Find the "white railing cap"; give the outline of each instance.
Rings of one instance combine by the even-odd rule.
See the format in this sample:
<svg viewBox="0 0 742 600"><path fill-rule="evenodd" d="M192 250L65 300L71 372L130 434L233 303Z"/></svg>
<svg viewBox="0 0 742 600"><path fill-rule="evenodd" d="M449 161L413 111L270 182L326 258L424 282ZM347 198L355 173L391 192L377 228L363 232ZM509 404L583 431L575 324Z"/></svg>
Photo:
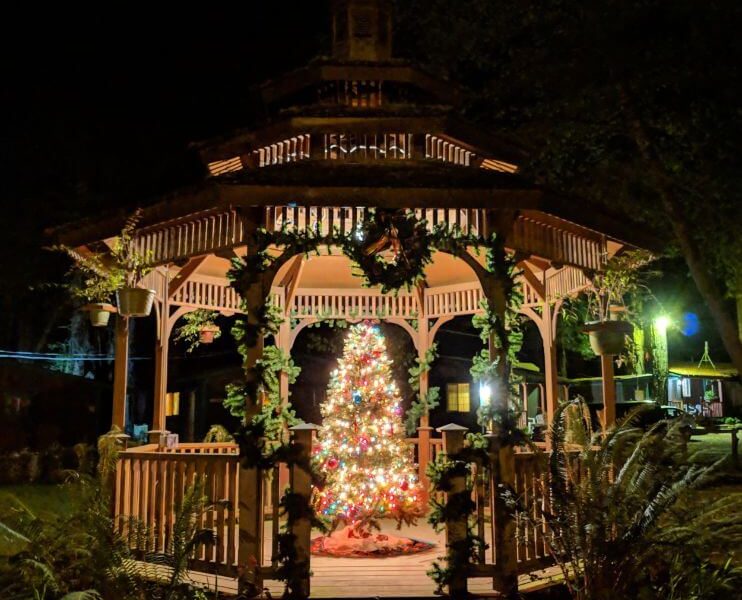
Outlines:
<svg viewBox="0 0 742 600"><path fill-rule="evenodd" d="M441 433L445 432L468 431L468 428L454 423L450 423L436 429L437 432Z"/></svg>
<svg viewBox="0 0 742 600"><path fill-rule="evenodd" d="M308 430L312 431L321 429L318 425L311 423L303 423L296 425L289 428L290 431L303 431Z"/></svg>

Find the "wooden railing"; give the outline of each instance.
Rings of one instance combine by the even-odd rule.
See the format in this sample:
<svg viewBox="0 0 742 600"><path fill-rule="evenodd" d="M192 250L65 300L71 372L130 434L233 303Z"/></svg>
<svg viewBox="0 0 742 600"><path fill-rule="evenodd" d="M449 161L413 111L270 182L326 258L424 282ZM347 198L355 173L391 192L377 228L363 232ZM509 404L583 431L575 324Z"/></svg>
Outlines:
<svg viewBox="0 0 742 600"><path fill-rule="evenodd" d="M161 449L156 445L149 445L122 451L117 464L113 507L117 525L129 538L131 545L145 557L171 554L176 512L188 487L198 479L203 480L206 495L210 501L217 502L212 509L201 515L199 526L215 530L217 543L212 546L200 545L196 550L192 565L194 569L210 572L231 573L237 563L238 543L237 528L239 477L239 459L236 445L201 445L193 444L171 449Z"/></svg>
<svg viewBox="0 0 742 600"><path fill-rule="evenodd" d="M345 290L313 288L309 289L300 288L295 293L290 309L290 313L294 318L343 319L353 319L395 317L411 319L416 318L420 314L417 296L401 291L398 295L382 294L380 290L372 289Z"/></svg>
<svg viewBox="0 0 742 600"><path fill-rule="evenodd" d="M235 210L206 212L137 231L136 244L138 251L150 253L154 266L186 258L245 245L244 223ZM507 241L509 247L518 252L526 252L562 264L591 269L599 269L604 265L606 257L605 241L594 233L573 224L552 219L548 223L529 213L518 217ZM357 230L368 209L357 206L265 206L263 224L269 232L285 228L291 231L310 231L325 235L335 232L350 235ZM442 226L483 240L487 231L485 209L469 208L433 208L412 210L418 219L424 219L429 229Z"/></svg>
<svg viewBox="0 0 742 600"><path fill-rule="evenodd" d="M225 310L239 313L241 300L237 292L224 280L220 282L203 280L195 277L180 287L171 300L171 305L179 305L199 308Z"/></svg>
<svg viewBox="0 0 742 600"><path fill-rule="evenodd" d="M525 509L532 511L531 522L540 522L544 512L549 510L549 497L546 484L546 475L538 461L539 455L529 452L520 452L515 454L515 479L514 492L520 498ZM547 543L546 532L543 526L531 526L525 516L516 510L517 561L520 571L525 571L550 559Z"/></svg>
<svg viewBox="0 0 742 600"><path fill-rule="evenodd" d="M216 545L197 547L190 566L192 570L234 575L238 563L244 560L240 553L240 509L256 516L257 540L249 553L257 562L258 579L275 578L278 536L280 524L279 501L288 482L284 465L278 464L268 472L258 472L258 493L250 493L251 487L245 488L248 498L240 498L240 466L237 446L232 443L184 443L171 448L149 445L121 451L115 476L114 509L117 525L143 560L159 562L172 551L175 518L186 489L199 478L204 482L206 496L217 504L202 516L198 525L216 531ZM549 564L548 533L541 522L543 513L549 510L547 473L539 462L540 455L521 449L509 453L491 449L488 460L472 464L472 497L475 503L475 532L489 544L489 553L483 546L464 577L501 577L505 569L515 569L516 575ZM443 438L431 437L429 428L420 428L418 437L405 439L419 464L421 481L428 482L423 474L428 462L444 451L454 455L463 442L464 428L452 432L459 436L455 445L447 431ZM518 498L520 507L513 516L499 508L500 483L512 490ZM308 552L310 531L306 523L301 530L302 547ZM250 498L261 503L263 511L250 510ZM311 447L310 437L306 437L302 446L308 454ZM309 493L308 480L303 482L303 493ZM249 482L249 471L243 471L243 475Z"/></svg>

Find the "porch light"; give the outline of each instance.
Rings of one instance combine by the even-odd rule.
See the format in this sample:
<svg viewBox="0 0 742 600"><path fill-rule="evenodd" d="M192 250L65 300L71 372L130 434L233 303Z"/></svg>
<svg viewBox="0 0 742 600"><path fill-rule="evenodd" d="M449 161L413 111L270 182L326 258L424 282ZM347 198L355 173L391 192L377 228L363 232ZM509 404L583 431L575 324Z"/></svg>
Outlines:
<svg viewBox="0 0 742 600"><path fill-rule="evenodd" d="M485 382L480 382L479 390L480 406L489 406L491 401L491 396L492 392L489 384Z"/></svg>
<svg viewBox="0 0 742 600"><path fill-rule="evenodd" d="M655 319L654 323L657 331L662 334L666 332L668 327L671 323L671 319L665 315L661 315Z"/></svg>

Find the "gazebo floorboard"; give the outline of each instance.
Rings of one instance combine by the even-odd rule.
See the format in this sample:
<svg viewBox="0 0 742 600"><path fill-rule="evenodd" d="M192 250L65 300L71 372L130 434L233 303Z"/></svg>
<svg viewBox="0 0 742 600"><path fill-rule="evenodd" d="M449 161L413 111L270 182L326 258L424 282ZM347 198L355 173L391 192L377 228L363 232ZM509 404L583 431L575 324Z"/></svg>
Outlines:
<svg viewBox="0 0 742 600"><path fill-rule="evenodd" d="M428 524L420 523L414 527L403 526L400 534L436 544L432 550L411 555L379 558L354 558L312 557L311 597L324 599L407 598L436 598L434 583L426 574L433 562L442 555L445 547L444 534L436 534ZM519 575L519 587L522 592L536 591L559 583L563 576L557 566ZM237 594L237 579L198 572L189 572L193 582L219 591L226 595ZM492 581L488 578L473 578L468 581L471 594L483 597L497 597L492 590ZM274 598L280 598L283 591L282 581L266 580L265 586ZM266 548L269 553L271 548L270 524L266 525ZM381 531L396 531L393 523L384 523ZM161 569L165 575L164 568L147 565L146 570L151 573Z"/></svg>

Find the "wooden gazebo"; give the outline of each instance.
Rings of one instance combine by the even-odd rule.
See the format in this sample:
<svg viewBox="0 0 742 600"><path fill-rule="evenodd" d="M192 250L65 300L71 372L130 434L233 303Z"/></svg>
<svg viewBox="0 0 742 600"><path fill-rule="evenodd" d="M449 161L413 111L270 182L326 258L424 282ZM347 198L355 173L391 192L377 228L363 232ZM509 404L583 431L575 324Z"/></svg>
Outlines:
<svg viewBox="0 0 742 600"><path fill-rule="evenodd" d="M391 55L391 18L384 2L352 0L333 3L332 55L266 83L258 89L267 117L255 127L196 144L208 176L194 188L177 190L145 208L136 237L138 248L151 252L153 270L139 285L156 290L155 309L157 324L152 441L157 442L165 429L169 337L178 318L201 307L229 315L242 312L244 305L225 277L233 257L247 255L256 228L352 235L369 211L379 208L408 210L430 227L447 226L484 240L494 231L505 238L508 250L517 258L524 301L520 310L539 326L545 359L546 420L551 419L557 405L556 336L557 316L563 299L587 288L590 276L628 243L623 224L581 202L548 193L525 180L517 173L525 152L505 140L474 127L455 116L461 95L455 86ZM480 312L484 289L471 263L437 251L425 273L425 285L391 294L363 286L363 280L353 275L351 261L341 253L322 251L317 255L293 257L280 268L271 286L272 300L287 316L274 342L288 353L301 329L318 320L378 318L397 325L409 333L420 356L424 356L441 325L454 317ZM119 215L65 227L58 232L59 240L82 251L104 248L120 230L124 217ZM128 322L117 316L113 424L125 427L127 374ZM223 457L229 465L217 468L223 492L237 463L232 449L214 446L211 450L184 447L187 470L210 472L211 466L195 462L195 451ZM125 457L138 471L121 476L142 495L160 467L144 467L145 452ZM158 516L163 500L120 497L118 510ZM610 357L603 357L606 424L614 420L612 366ZM232 566L243 552L235 539L227 540L223 550L203 560ZM436 447L424 418L417 441L419 463L426 462ZM231 492L243 494L243 484L232 484ZM288 380L283 379L282 394L288 396ZM182 456L170 448L169 461Z"/></svg>

